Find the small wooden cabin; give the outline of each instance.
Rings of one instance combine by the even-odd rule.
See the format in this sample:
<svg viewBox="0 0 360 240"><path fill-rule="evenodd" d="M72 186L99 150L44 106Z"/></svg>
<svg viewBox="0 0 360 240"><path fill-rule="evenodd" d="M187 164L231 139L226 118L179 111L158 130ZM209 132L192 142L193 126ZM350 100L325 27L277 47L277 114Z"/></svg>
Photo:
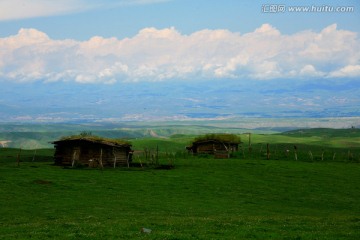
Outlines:
<svg viewBox="0 0 360 240"><path fill-rule="evenodd" d="M194 140L191 146L186 147L188 151L194 154L207 154L214 155L215 158L229 158L231 153L238 151L238 147L241 142L239 137L235 135L231 134L208 134L210 135L200 136Z"/></svg>
<svg viewBox="0 0 360 240"><path fill-rule="evenodd" d="M119 166L128 165L132 159L131 143L121 140L109 139L92 136L72 136L63 138L57 141L52 142L55 148L54 160L56 165L68 165L72 166L79 163L84 165L95 166Z"/></svg>

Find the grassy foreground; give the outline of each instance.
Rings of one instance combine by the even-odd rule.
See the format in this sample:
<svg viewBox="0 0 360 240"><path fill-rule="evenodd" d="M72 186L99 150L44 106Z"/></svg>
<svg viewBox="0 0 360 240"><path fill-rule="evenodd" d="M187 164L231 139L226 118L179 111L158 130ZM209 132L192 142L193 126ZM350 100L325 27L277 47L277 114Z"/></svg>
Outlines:
<svg viewBox="0 0 360 240"><path fill-rule="evenodd" d="M183 158L175 160L175 169L169 170L143 169L139 168L95 169L72 169L53 166L51 162L42 161L47 154L51 160L52 150L42 150L43 158L38 161L21 162L20 167L16 166L16 159L7 158L8 153L2 151L0 162L0 239L240 239L360 239L360 165L355 162L307 162L286 160L232 159ZM142 233L141 228L151 229L151 233Z"/></svg>

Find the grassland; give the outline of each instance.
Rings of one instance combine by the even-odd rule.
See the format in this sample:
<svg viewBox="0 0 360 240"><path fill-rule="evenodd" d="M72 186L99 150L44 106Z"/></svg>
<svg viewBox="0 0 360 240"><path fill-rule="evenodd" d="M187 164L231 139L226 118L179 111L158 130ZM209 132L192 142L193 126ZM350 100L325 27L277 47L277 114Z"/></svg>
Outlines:
<svg viewBox="0 0 360 240"><path fill-rule="evenodd" d="M360 239L360 193L359 132L331 133L318 128L312 132L302 131L273 135L252 134L252 154L248 152L247 134L241 135L244 143L243 149L231 159L214 159L208 156L194 157L184 153L184 145L190 142L193 136L175 135L170 138L157 139L153 138L132 140L133 145L138 151L134 161L141 159L141 150L159 148L161 152L161 162L166 164L169 160L168 153L172 154L175 166L173 170L160 170L153 168L120 168L112 169L64 168L52 165L51 158L54 151L50 149L36 150L21 150L21 163L17 164L18 149L0 149L0 239L264 239ZM266 143L270 143L271 157L266 161ZM298 147L298 161L294 160L294 144ZM151 233L142 233L141 228L152 229ZM313 159L309 158L309 151L313 152ZM286 149L291 149L287 156Z"/></svg>

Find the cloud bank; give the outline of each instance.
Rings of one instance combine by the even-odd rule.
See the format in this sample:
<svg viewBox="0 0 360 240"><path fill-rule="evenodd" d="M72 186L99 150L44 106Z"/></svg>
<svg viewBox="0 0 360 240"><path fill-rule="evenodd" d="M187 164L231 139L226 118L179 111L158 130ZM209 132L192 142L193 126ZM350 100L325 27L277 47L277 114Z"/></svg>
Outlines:
<svg viewBox="0 0 360 240"><path fill-rule="evenodd" d="M110 0L52 0L0 0L0 21L6 21L20 19L61 15L91 10L97 8L107 8L123 6L130 5L141 5L157 3L167 1L165 0L120 0L116 1Z"/></svg>
<svg viewBox="0 0 360 240"><path fill-rule="evenodd" d="M164 81L174 79L190 80L195 79L255 79L262 80L284 78L319 78L360 77L360 40L355 32L337 29L336 24L330 25L319 32L305 31L290 35L285 35L269 24L264 24L252 32L242 34L221 29L217 30L206 29L187 35L182 34L172 27L163 29L149 28L142 29L134 37L121 39L95 36L86 41L78 41L70 39L62 40L51 39L47 34L35 29L20 29L17 35L0 38L0 79L8 81L24 82L39 81L75 81L81 83L108 83L136 81Z"/></svg>

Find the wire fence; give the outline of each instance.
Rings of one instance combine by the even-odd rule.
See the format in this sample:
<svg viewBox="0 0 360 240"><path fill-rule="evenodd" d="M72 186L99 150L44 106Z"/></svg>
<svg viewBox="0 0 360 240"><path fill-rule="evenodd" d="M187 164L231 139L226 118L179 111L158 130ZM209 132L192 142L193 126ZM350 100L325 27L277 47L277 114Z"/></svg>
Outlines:
<svg viewBox="0 0 360 240"><path fill-rule="evenodd" d="M300 144L295 144L291 143L275 144L258 143L250 146L248 145L241 146L238 152L237 152L232 156L242 159L253 159L276 160L285 160L304 161L311 162L315 161L338 162L360 162L360 148L353 147L343 148L337 148L316 146Z"/></svg>
<svg viewBox="0 0 360 240"><path fill-rule="evenodd" d="M23 162L53 162L53 158L54 150L52 149L42 149L26 150L22 149L6 148L0 148L0 162L6 163L10 163L14 162L18 163Z"/></svg>
<svg viewBox="0 0 360 240"><path fill-rule="evenodd" d="M230 158L242 160L242 159L267 160L301 161L310 162L349 162L360 163L360 148L355 147L341 148L337 148L316 146L288 143L271 144L263 143L257 143L250 146L246 144L240 145L239 150L236 152L229 154ZM174 166L179 159L186 159L207 158L211 159L216 158L212 155L193 155L186 150L170 151L162 150L161 147L156 147L152 148L146 148L134 151L133 157L132 159L133 163L142 165L165 165ZM39 149L29 150L9 148L0 148L0 163L7 163L36 162L54 162L54 149Z"/></svg>

